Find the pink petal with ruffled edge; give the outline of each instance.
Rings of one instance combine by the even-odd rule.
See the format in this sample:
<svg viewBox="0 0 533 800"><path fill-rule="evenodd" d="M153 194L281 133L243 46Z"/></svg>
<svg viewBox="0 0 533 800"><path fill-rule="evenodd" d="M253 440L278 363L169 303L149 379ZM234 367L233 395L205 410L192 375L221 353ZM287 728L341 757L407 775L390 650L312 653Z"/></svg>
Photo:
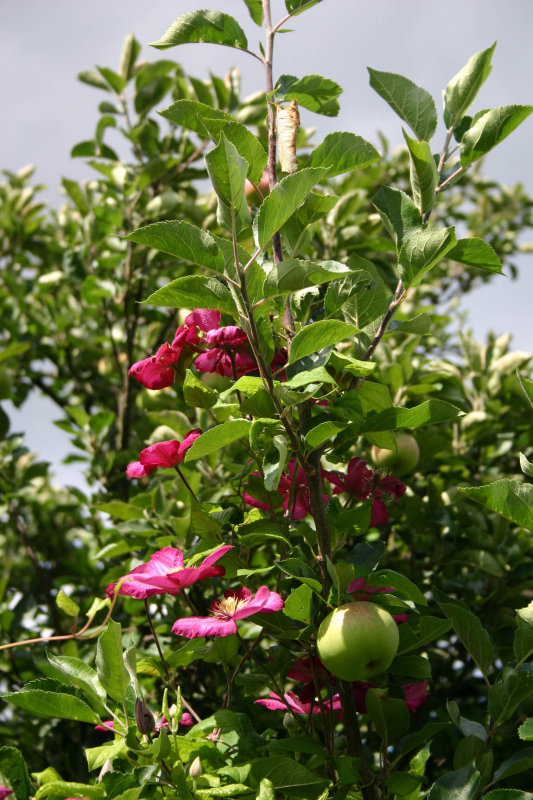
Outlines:
<svg viewBox="0 0 533 800"><path fill-rule="evenodd" d="M166 440L154 444L142 450L139 456L140 463L153 468L157 467L170 468L174 467L179 461L179 455L181 442L177 440Z"/></svg>
<svg viewBox="0 0 533 800"><path fill-rule="evenodd" d="M178 465L182 461L185 455L188 450L196 440L202 433L201 429L197 428L190 431L185 437L181 443L178 450Z"/></svg>
<svg viewBox="0 0 533 800"><path fill-rule="evenodd" d="M232 615L233 619L242 619L257 613L272 613L281 609L284 607L284 601L278 593L272 592L265 586L261 586L254 597L250 598L248 604L244 607L239 609ZM239 593L242 589L236 594L241 599L245 599Z"/></svg>
<svg viewBox="0 0 533 800"><path fill-rule="evenodd" d="M237 347L247 342L248 338L245 332L239 326L227 326L214 330L209 330L206 335L205 340L210 347L221 347L232 348Z"/></svg>
<svg viewBox="0 0 533 800"><path fill-rule="evenodd" d="M219 311L207 309L196 309L185 318L185 326L196 326L205 332L218 328L219 328L221 319L221 314Z"/></svg>
<svg viewBox="0 0 533 800"><path fill-rule="evenodd" d="M155 467L147 467L139 462L132 462L127 466L126 473L127 477L132 478L140 478L145 477L151 473Z"/></svg>
<svg viewBox="0 0 533 800"><path fill-rule="evenodd" d="M144 386L149 389L154 390L165 388L171 386L174 380L174 370L172 365L177 362L180 353L172 349L168 343L164 343L157 351L156 354L132 365L127 373L134 377Z"/></svg>
<svg viewBox="0 0 533 800"><path fill-rule="evenodd" d="M201 567L210 566L217 561L230 550L233 549L233 545L222 545L205 558L202 562Z"/></svg>
<svg viewBox="0 0 533 800"><path fill-rule="evenodd" d="M176 635L180 635L189 638L194 638L212 636L227 636L236 633L237 628L235 622L231 619L222 619L215 617L209 617L205 618L199 617L188 617L177 620L172 626L172 630Z"/></svg>

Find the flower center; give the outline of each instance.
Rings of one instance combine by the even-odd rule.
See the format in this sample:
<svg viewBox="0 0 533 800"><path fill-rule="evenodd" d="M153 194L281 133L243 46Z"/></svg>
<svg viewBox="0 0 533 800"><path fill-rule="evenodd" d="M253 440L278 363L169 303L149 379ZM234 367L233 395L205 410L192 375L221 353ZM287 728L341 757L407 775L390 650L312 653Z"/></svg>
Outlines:
<svg viewBox="0 0 533 800"><path fill-rule="evenodd" d="M249 604L249 599L241 599L236 596L229 596L217 601L213 604L212 611L215 616L222 619L229 619L239 610Z"/></svg>

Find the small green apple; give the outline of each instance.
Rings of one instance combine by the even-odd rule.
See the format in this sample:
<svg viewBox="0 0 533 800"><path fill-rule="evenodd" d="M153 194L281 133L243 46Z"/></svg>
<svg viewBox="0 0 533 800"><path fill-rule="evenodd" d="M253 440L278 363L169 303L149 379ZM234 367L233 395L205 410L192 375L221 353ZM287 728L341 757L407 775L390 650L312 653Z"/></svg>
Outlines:
<svg viewBox="0 0 533 800"><path fill-rule="evenodd" d="M386 470L396 476L402 476L412 471L418 463L420 456L420 452L419 447L415 439L412 435L404 433L400 433L395 435L397 446L397 452L382 448L376 447L374 444L371 449L371 458L375 465Z"/></svg>
<svg viewBox="0 0 533 800"><path fill-rule="evenodd" d="M317 638L317 649L320 660L330 672L341 679L350 681L363 680L371 680L374 676L383 672L389 667L397 652L399 643L398 627L392 616L385 610L373 603L360 601L342 605L329 614L322 622L319 628Z"/></svg>

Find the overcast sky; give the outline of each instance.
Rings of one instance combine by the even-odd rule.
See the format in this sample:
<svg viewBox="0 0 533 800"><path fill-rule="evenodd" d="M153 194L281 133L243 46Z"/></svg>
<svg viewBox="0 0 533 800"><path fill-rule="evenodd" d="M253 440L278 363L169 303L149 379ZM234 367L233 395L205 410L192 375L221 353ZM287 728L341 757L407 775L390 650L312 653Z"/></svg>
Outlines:
<svg viewBox="0 0 533 800"><path fill-rule="evenodd" d="M302 125L318 127L317 142L330 130L351 130L379 146L377 130L384 132L392 146L402 143L401 122L369 86L366 67L403 74L431 92L440 111L442 89L472 54L498 41L493 60L494 70L475 101L474 110L499 105L533 103L533 0L448 0L442 3L425 0L374 0L370 3L353 0L326 0L290 22L294 32L277 37L274 72L301 75L317 73L337 81L344 89L339 117L330 120L302 110ZM76 74L97 64L117 69L123 38L132 32L142 44L141 58L152 59L162 55L147 44L159 38L179 14L210 6L234 15L247 33L250 49L256 50L262 31L252 23L243 0L220 0L212 5L204 0L170 3L165 0L22 0L2 4L0 35L0 106L3 118L0 134L0 168L16 169L31 162L37 165L36 180L48 186L48 199L58 205L61 175L81 180L92 172L82 161L68 158L73 143L92 137L102 93L76 81ZM468 299L469 320L481 340L488 330L513 332L515 348L532 351L531 310L533 295L533 256L521 259L522 275L517 283L501 277ZM243 72L243 95L263 88L261 65L254 59L229 48L200 44L166 50L164 57L179 60L188 73L204 79L210 72L221 75L236 64ZM533 194L533 119L529 119L485 159L485 173L507 184L522 181ZM48 459L50 436L57 440L60 430L43 423L45 405L39 405L39 428L30 423L35 416L35 412L16 419L14 427L26 426L29 446ZM284 3L272 0L274 23L285 15ZM71 481L73 473L60 470L58 477ZM437 133L436 146L444 139L442 127ZM50 420L59 415L50 409Z"/></svg>

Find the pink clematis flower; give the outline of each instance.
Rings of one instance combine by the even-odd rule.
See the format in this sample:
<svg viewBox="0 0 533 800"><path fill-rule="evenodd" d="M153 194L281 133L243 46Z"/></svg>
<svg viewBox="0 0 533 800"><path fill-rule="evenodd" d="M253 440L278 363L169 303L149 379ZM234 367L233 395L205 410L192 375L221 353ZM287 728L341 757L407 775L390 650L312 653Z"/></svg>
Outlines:
<svg viewBox="0 0 533 800"><path fill-rule="evenodd" d="M175 440L170 440L159 442L142 450L139 457L139 461L130 463L127 468L126 473L129 478L140 478L149 475L152 471L158 467L171 468L178 466L182 461L187 451L202 433L201 429L194 429L189 432L182 442Z"/></svg>
<svg viewBox="0 0 533 800"><path fill-rule="evenodd" d="M283 699L271 691L269 697L256 700L255 703L262 705L271 710L281 710L285 711L290 710L296 714L320 714L323 708L328 714L341 708L339 693L334 696L331 701L327 700L322 702L322 709L317 698L312 698L310 702L305 702L292 691L283 694Z"/></svg>
<svg viewBox="0 0 533 800"><path fill-rule="evenodd" d="M13 794L13 790L9 788L4 786L0 786L0 800L2 800L12 794Z"/></svg>
<svg viewBox="0 0 533 800"><path fill-rule="evenodd" d="M325 476L335 487L333 494L345 493L363 501L369 498L373 499L370 523L371 526L379 526L385 524L388 518L388 513L385 503L378 498L385 494L390 494L395 502L406 492L406 487L399 479L392 476L386 476L381 478L368 467L366 462L360 458L352 458L349 462L346 475L336 470L323 472Z"/></svg>
<svg viewBox="0 0 533 800"><path fill-rule="evenodd" d="M282 495L283 499L280 505L288 514L291 519L297 520L302 519L310 513L309 494L306 474L302 467L298 466L295 459L288 464L288 474L284 472L282 475L278 485L277 492ZM270 510L270 506L263 502L252 497L249 493L245 492L243 496L245 502L254 507L264 510ZM327 502L328 497L324 495L324 502ZM251 473L255 476L259 476L261 473ZM291 497L291 488L293 487L292 498Z"/></svg>
<svg viewBox="0 0 533 800"><path fill-rule="evenodd" d="M410 712L415 713L421 705L427 702L429 694L429 685L427 681L420 682L402 685L405 695L406 704Z"/></svg>
<svg viewBox="0 0 533 800"><path fill-rule="evenodd" d="M300 693L300 699L304 702L308 702L315 696L317 691L324 686L335 684L336 679L323 665L317 655L312 658L309 657L298 659L287 673L287 678L304 683Z"/></svg>
<svg viewBox="0 0 533 800"><path fill-rule="evenodd" d="M226 636L236 633L237 629L236 620L242 619L257 613L272 613L284 607L284 601L278 593L270 591L266 586L261 586L254 596L245 586L238 590L225 592L224 599L214 601L210 607L213 617L190 617L179 619L172 625L172 630L175 634L191 638L210 636Z"/></svg>
<svg viewBox="0 0 533 800"><path fill-rule="evenodd" d="M176 548L166 547L152 555L148 562L137 567L127 574L119 590L120 595L128 596L143 600L155 594L167 594L176 595L180 593L181 589L189 586L202 579L225 575L225 568L214 564L234 547L230 545L223 545L207 556L198 567L185 567L182 552ZM107 597L113 597L116 584L112 583L107 587Z"/></svg>

